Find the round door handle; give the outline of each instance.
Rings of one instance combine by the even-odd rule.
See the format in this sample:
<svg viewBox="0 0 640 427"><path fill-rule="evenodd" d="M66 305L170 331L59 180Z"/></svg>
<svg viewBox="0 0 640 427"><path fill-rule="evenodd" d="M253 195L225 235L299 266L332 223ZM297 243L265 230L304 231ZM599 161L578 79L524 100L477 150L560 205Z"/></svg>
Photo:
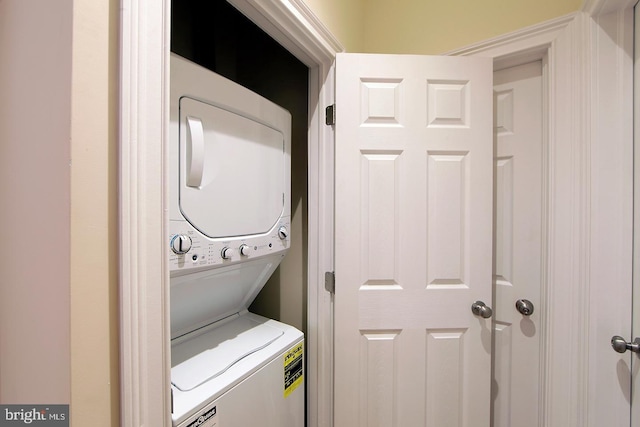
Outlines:
<svg viewBox="0 0 640 427"><path fill-rule="evenodd" d="M485 304L485 303L481 301L477 301L472 304L471 309L474 315L479 316L486 319L491 317L493 313L492 309Z"/></svg>
<svg viewBox="0 0 640 427"><path fill-rule="evenodd" d="M614 336L611 340L611 345L614 350L619 353L624 353L628 350L635 353L640 353L640 337L636 338L632 343L628 342L623 338L619 336Z"/></svg>
<svg viewBox="0 0 640 427"><path fill-rule="evenodd" d="M532 302L526 299L519 299L518 301L517 299L515 306L518 312L522 314L524 316L530 316L534 311L534 306Z"/></svg>

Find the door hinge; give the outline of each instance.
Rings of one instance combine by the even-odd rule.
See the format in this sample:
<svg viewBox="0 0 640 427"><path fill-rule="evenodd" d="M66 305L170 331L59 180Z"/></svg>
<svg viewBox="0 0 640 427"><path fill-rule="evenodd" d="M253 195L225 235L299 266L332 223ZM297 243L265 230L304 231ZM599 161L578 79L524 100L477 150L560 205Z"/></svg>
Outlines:
<svg viewBox="0 0 640 427"><path fill-rule="evenodd" d="M335 273L333 272L325 272L325 287L326 291L332 294L335 294Z"/></svg>
<svg viewBox="0 0 640 427"><path fill-rule="evenodd" d="M336 108L335 103L331 105L327 106L325 112L326 113L325 117L325 121L326 125L335 125L336 121Z"/></svg>

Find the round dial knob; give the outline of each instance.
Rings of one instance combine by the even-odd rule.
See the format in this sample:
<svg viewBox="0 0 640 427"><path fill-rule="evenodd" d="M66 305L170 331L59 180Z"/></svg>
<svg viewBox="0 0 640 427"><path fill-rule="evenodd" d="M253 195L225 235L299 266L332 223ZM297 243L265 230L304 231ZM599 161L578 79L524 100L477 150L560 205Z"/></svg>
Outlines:
<svg viewBox="0 0 640 427"><path fill-rule="evenodd" d="M185 254L191 249L192 245L192 239L188 236L179 234L172 237L170 245L173 252L180 255Z"/></svg>
<svg viewBox="0 0 640 427"><path fill-rule="evenodd" d="M224 247L221 251L221 255L223 259L230 259L232 258L234 254L234 250L232 248L228 247Z"/></svg>
<svg viewBox="0 0 640 427"><path fill-rule="evenodd" d="M239 249L241 255L246 256L248 256L250 252L250 249L248 245L244 244L242 244Z"/></svg>
<svg viewBox="0 0 640 427"><path fill-rule="evenodd" d="M289 234L289 233L286 227L285 226L281 226L278 230L278 234L279 238L283 240L287 238Z"/></svg>

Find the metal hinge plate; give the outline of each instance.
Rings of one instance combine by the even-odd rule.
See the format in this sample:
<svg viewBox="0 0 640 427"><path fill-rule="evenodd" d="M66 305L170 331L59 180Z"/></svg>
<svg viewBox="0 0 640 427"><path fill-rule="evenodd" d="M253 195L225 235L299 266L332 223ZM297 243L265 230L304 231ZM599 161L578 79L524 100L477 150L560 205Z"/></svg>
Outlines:
<svg viewBox="0 0 640 427"><path fill-rule="evenodd" d="M326 113L325 117L325 121L326 125L335 125L336 121L336 108L335 103L331 105L327 106L325 112Z"/></svg>
<svg viewBox="0 0 640 427"><path fill-rule="evenodd" d="M325 287L326 291L332 294L335 294L335 273L333 272L325 272Z"/></svg>

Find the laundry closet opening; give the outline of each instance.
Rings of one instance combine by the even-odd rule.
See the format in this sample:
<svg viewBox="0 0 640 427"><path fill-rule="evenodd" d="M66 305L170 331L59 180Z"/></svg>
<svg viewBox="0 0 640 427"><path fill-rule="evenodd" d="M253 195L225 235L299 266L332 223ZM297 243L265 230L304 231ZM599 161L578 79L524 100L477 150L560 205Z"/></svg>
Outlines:
<svg viewBox="0 0 640 427"><path fill-rule="evenodd" d="M201 1L179 2L172 2L171 13L171 51L235 82L276 103L291 113L291 246L286 256L250 307L250 311L291 325L306 333L307 323L307 238L308 199L307 180L308 89L309 69L241 13L228 3L221 1Z"/></svg>

